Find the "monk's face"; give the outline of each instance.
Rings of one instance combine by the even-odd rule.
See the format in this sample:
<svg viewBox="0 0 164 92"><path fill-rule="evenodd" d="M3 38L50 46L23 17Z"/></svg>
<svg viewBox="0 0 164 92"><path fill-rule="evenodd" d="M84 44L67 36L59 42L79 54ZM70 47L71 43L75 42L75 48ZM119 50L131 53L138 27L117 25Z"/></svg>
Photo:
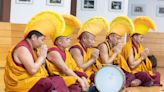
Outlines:
<svg viewBox="0 0 164 92"><path fill-rule="evenodd" d="M120 36L116 34L111 34L110 36L109 34L109 38L111 41L113 46L115 46L120 43L121 43L121 36Z"/></svg>
<svg viewBox="0 0 164 92"><path fill-rule="evenodd" d="M137 43L142 43L144 39L144 36L140 34L136 34L135 36L134 34L134 38Z"/></svg>
<svg viewBox="0 0 164 92"><path fill-rule="evenodd" d="M44 44L45 36L40 36L38 37L34 35L32 37L32 44L34 48L39 48Z"/></svg>
<svg viewBox="0 0 164 92"><path fill-rule="evenodd" d="M143 42L144 38L144 36L142 35L138 35L138 39L140 43Z"/></svg>
<svg viewBox="0 0 164 92"><path fill-rule="evenodd" d="M59 38L59 41L60 45L64 48L68 48L71 44L71 40L69 36L63 36Z"/></svg>
<svg viewBox="0 0 164 92"><path fill-rule="evenodd" d="M84 40L86 47L91 48L89 47L93 47L92 46L95 42L95 36L90 33L86 33L85 38L84 36Z"/></svg>

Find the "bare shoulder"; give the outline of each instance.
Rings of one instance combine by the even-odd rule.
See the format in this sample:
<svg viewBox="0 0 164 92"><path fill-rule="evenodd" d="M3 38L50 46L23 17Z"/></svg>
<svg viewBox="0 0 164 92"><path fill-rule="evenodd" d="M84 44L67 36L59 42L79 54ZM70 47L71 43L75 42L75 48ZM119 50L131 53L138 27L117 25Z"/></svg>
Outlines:
<svg viewBox="0 0 164 92"><path fill-rule="evenodd" d="M22 64L26 66L27 63L34 62L34 60L31 53L30 52L26 47L22 46L21 46L17 48L16 48L13 54L14 56L15 63L16 62L20 64Z"/></svg>
<svg viewBox="0 0 164 92"><path fill-rule="evenodd" d="M47 54L47 58L52 61L54 61L54 59L61 59L62 57L58 51L52 51Z"/></svg>
<svg viewBox="0 0 164 92"><path fill-rule="evenodd" d="M98 45L98 49L100 50L107 49L107 47L105 43L102 43Z"/></svg>
<svg viewBox="0 0 164 92"><path fill-rule="evenodd" d="M70 51L70 53L74 55L78 55L82 53L81 52L79 48L71 48Z"/></svg>
<svg viewBox="0 0 164 92"><path fill-rule="evenodd" d="M14 54L16 54L18 56L25 56L23 55L27 56L31 56L31 54L29 50L25 47L23 46L21 46L15 49Z"/></svg>

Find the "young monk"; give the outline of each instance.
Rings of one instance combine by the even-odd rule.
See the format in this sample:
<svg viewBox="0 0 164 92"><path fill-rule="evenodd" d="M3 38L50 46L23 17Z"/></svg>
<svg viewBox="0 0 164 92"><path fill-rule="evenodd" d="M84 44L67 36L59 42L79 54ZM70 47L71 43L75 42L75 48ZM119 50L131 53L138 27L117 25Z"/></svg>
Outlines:
<svg viewBox="0 0 164 92"><path fill-rule="evenodd" d="M150 60L148 58L149 51L148 49L143 47L141 43L143 40L144 36L148 31L150 27L153 31L154 30L156 29L155 25L151 19L145 16L137 16L139 17L135 17L134 22L135 27L135 31L130 33L131 37L131 38L124 47L122 53L122 54L128 63L129 66L133 74L135 74L136 79L139 79L138 83L134 83L137 87L137 85L146 86L160 85L160 73L156 72L152 72L152 64Z"/></svg>
<svg viewBox="0 0 164 92"><path fill-rule="evenodd" d="M27 25L25 31L24 35L24 39L21 41L9 51L7 58L7 62L6 64L4 77L5 87L5 91L8 92L50 92L54 90L60 92L67 92L69 91L66 85L61 77L57 76L49 77L44 65L46 59L47 53L47 47L44 43L44 41L45 37L49 35L52 31L56 29L54 25L56 25L55 22L56 17L58 14L53 12L47 11L45 11L40 13L33 17ZM50 17L52 18L47 18Z"/></svg>
<svg viewBox="0 0 164 92"><path fill-rule="evenodd" d="M70 92L78 92L87 91L89 85L86 79L87 77L87 76L84 72L83 74L83 70L78 67L77 66L75 62L72 58L69 52L70 51L67 51L69 46L71 45L71 41L69 36L76 30L79 30L81 25L78 19L75 17L71 15L63 15L64 18L65 19L60 21L65 21L66 27L64 30L56 30L56 32L54 32L54 37L53 35L52 39L54 43L54 46L50 48L49 47L47 58L49 61L47 63L47 67L49 72L51 76L57 75L61 76L64 80L66 84L69 88Z"/></svg>
<svg viewBox="0 0 164 92"><path fill-rule="evenodd" d="M99 56L99 50L95 48L93 48L93 45L95 40L95 36L101 32L103 30L108 30L108 23L104 18L100 17L94 17L88 20L83 24L81 29L80 30L78 34L79 38L78 36L79 41L78 43L71 47L70 52L73 58L76 62L78 66L79 67L83 69L89 77L91 80L92 83L94 80L94 76L95 72L99 70L101 67L101 65L99 61L97 60Z"/></svg>

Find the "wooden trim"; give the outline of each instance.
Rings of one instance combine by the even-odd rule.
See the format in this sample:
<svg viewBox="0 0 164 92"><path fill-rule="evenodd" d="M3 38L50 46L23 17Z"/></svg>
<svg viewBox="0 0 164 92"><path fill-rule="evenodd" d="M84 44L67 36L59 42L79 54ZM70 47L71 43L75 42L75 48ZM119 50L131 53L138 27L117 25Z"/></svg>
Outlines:
<svg viewBox="0 0 164 92"><path fill-rule="evenodd" d="M2 12L2 21L5 22L9 22L10 20L10 10L11 4L11 0L3 0L2 3L3 3L2 7L3 5Z"/></svg>
<svg viewBox="0 0 164 92"><path fill-rule="evenodd" d="M76 10L77 4L77 0L71 0L71 14L75 16L76 16Z"/></svg>
<svg viewBox="0 0 164 92"><path fill-rule="evenodd" d="M4 1L0 0L0 21L2 21L2 12L3 6L3 2Z"/></svg>

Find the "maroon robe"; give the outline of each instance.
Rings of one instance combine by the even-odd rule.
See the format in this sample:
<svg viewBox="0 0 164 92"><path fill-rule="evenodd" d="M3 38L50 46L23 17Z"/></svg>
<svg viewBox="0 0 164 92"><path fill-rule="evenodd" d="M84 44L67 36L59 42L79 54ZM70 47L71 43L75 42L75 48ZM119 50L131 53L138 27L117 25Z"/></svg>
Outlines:
<svg viewBox="0 0 164 92"><path fill-rule="evenodd" d="M31 92L51 92L52 90L56 90L58 92L68 92L68 90L69 90L64 82L64 80L59 76L55 76L51 77L42 78L28 91ZM25 40L23 40L19 43L18 43L14 49L14 50L19 47L22 46L26 47L30 52L32 56L34 59L35 61L36 59L36 57L34 55L33 50L30 46L28 42ZM13 60L15 64L23 68L25 68L23 64L19 64L16 62L15 61L13 55L12 56Z"/></svg>

